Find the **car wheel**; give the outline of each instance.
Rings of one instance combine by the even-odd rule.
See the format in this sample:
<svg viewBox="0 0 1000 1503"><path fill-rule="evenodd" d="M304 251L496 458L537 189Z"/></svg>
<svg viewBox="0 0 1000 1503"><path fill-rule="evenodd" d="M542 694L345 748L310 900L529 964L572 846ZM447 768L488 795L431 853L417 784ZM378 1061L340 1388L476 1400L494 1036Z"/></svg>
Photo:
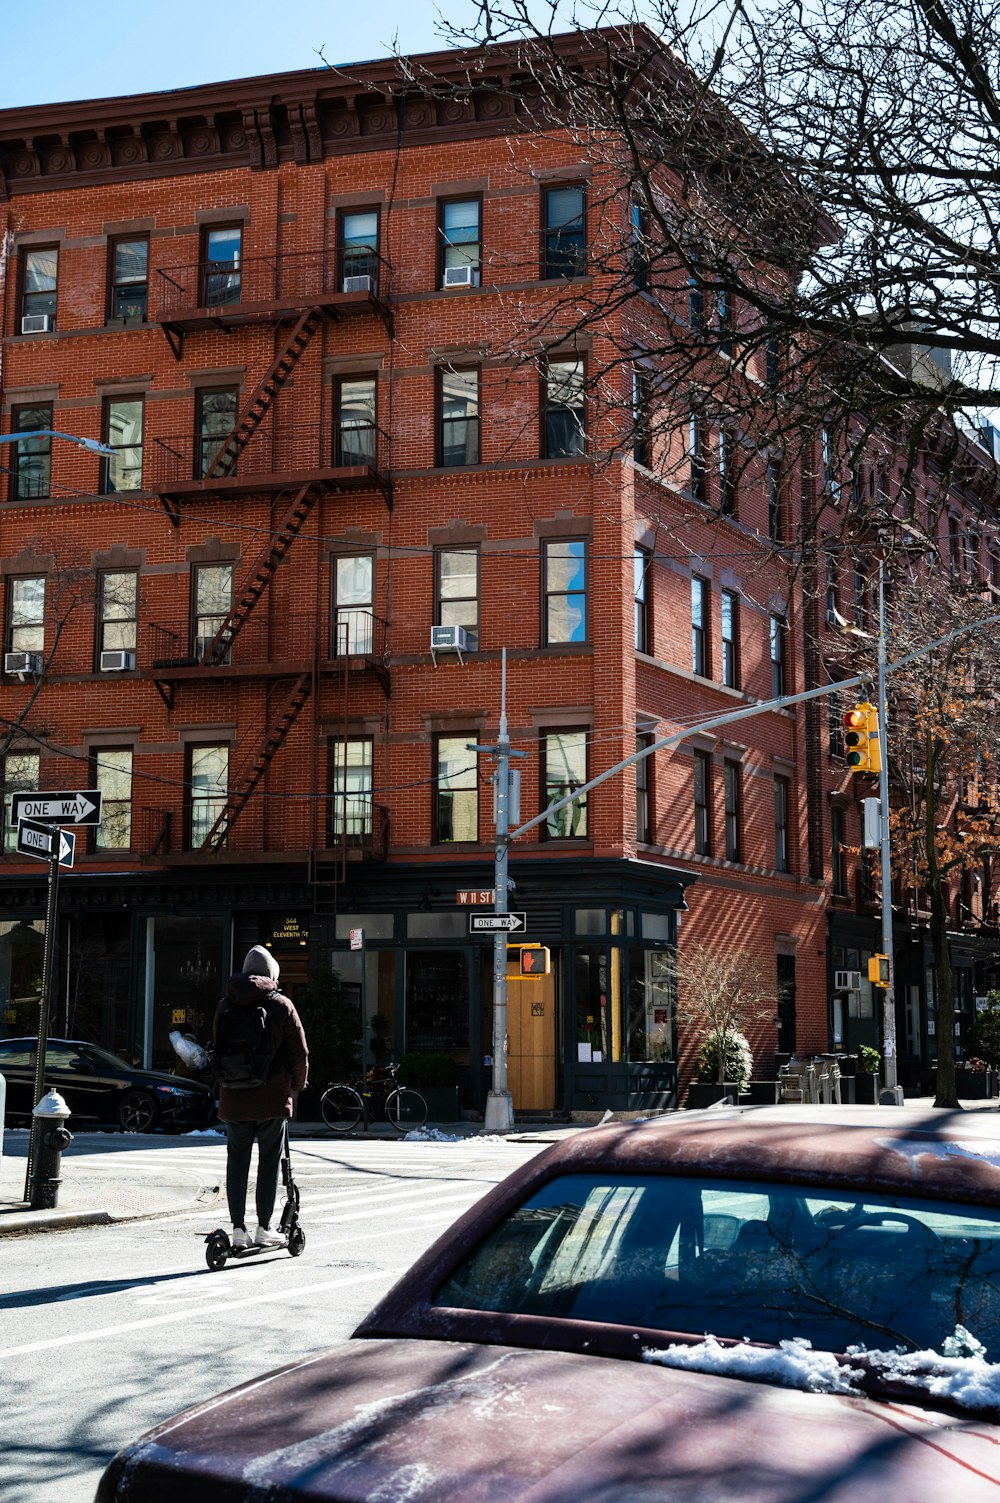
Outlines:
<svg viewBox="0 0 1000 1503"><path fill-rule="evenodd" d="M158 1106L154 1097L147 1091L140 1089L134 1089L126 1092L119 1101L117 1115L119 1125L125 1131L142 1133L147 1132L155 1125L158 1114Z"/></svg>

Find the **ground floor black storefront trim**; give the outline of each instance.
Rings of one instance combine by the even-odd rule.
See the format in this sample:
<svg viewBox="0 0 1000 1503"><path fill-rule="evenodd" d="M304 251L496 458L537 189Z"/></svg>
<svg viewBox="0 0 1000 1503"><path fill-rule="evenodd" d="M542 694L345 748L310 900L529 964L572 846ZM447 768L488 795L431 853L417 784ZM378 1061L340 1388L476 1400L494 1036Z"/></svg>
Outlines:
<svg viewBox="0 0 1000 1503"><path fill-rule="evenodd" d="M293 998L316 970L334 970L344 992L362 997L362 963L369 1036L397 1058L404 1052L449 1053L460 1065L462 1105L481 1111L492 1076L492 944L468 931L474 898L492 887L492 864L457 862L359 867L334 889L315 887L304 869L232 868L169 873L66 874L61 882L58 982L53 999L52 1035L90 1039L148 1067L172 1067L168 1033L176 1026L205 1037L227 975L252 943L267 943L281 964L283 984ZM527 913L527 938L550 947L551 975L510 984L508 1074L516 1109L520 1113L658 1109L677 1105L676 1017L668 970L689 873L647 862L583 858L512 861L512 908ZM34 1033L41 976L45 883L21 877L0 881L0 1035ZM350 949L350 930L364 930L364 952Z"/></svg>

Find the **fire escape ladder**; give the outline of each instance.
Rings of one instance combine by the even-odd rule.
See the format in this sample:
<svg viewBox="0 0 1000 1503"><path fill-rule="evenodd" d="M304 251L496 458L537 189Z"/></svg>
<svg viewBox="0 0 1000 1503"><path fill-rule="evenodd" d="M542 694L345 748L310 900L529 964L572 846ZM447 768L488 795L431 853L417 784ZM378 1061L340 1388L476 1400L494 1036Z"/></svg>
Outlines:
<svg viewBox="0 0 1000 1503"><path fill-rule="evenodd" d="M241 772L239 784L229 795L205 842L205 848L218 850L224 845L228 833L240 815L296 720L312 689L312 673L302 673L297 679L275 722Z"/></svg>
<svg viewBox="0 0 1000 1503"><path fill-rule="evenodd" d="M314 506L322 488L311 481L299 490L280 523L252 567L235 603L201 656L204 665L213 666L226 661L229 650L303 526Z"/></svg>
<svg viewBox="0 0 1000 1503"><path fill-rule="evenodd" d="M240 455L269 411L276 396L288 379L325 316L321 306L313 306L303 312L292 327L267 371L247 400L233 428L212 460L205 473L205 479L217 479L233 473Z"/></svg>

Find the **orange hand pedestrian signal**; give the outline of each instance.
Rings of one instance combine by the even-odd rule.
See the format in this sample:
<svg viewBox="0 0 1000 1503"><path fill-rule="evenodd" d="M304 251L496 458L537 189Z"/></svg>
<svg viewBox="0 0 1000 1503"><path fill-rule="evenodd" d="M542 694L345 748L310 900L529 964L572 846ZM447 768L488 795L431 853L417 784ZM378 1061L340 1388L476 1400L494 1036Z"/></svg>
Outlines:
<svg viewBox="0 0 1000 1503"><path fill-rule="evenodd" d="M548 975L550 971L550 952L548 948L540 945L526 946L521 947L520 958L520 974L525 975Z"/></svg>

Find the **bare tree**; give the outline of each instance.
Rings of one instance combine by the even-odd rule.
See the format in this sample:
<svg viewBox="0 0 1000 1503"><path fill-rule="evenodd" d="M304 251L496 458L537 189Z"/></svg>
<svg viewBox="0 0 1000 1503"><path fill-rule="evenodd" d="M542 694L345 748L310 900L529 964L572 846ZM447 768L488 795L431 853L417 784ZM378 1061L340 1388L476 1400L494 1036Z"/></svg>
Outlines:
<svg viewBox="0 0 1000 1503"><path fill-rule="evenodd" d="M707 1042L716 1054L719 1084L726 1084L726 1062L743 1047L741 1041L749 1027L764 1020L773 1021L776 1009L774 984L767 979L758 956L742 949L722 950L699 943L679 947L673 962L673 973L677 991L677 1014L679 1023L691 1029L704 1046Z"/></svg>

